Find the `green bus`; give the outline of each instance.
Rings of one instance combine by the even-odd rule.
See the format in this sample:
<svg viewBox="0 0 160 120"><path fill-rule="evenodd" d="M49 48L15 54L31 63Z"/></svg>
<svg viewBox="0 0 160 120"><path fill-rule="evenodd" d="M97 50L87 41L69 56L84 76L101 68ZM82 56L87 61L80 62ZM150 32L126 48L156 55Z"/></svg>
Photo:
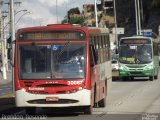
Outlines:
<svg viewBox="0 0 160 120"><path fill-rule="evenodd" d="M157 40L150 37L140 36L134 36L130 37L124 37L120 39L119 44L119 74L120 78L124 79L128 79L129 78L134 79L134 77L149 77L150 80L158 79L159 58L158 51L158 42Z"/></svg>

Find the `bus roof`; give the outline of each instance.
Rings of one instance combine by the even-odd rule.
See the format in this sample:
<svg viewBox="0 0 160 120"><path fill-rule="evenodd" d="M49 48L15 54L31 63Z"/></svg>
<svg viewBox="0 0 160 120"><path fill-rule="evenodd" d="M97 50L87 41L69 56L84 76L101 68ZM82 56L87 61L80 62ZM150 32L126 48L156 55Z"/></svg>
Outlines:
<svg viewBox="0 0 160 120"><path fill-rule="evenodd" d="M125 37L120 38L120 41L126 39L142 39L140 38L145 39L149 39L153 42L156 43L160 43L160 41L159 40L154 38L141 35L133 35L135 36Z"/></svg>
<svg viewBox="0 0 160 120"><path fill-rule="evenodd" d="M31 30L36 31L41 30L39 31L43 30L41 31L46 30L59 29L63 29L61 28L65 29L69 28L70 29L75 29L75 27L78 31L78 29L81 30L88 30L89 34L94 34L105 33L109 33L109 29L107 28L103 28L89 27L83 27L82 25L82 27L78 25L66 24L49 24L46 26L40 26L30 27L22 28L18 30L19 32L22 31L20 32L25 31L30 31Z"/></svg>
<svg viewBox="0 0 160 120"><path fill-rule="evenodd" d="M136 38L134 39L139 38L150 38L152 37L148 37L139 35L133 35L135 36L125 37L120 38L123 39L131 39L134 38L132 39Z"/></svg>
<svg viewBox="0 0 160 120"><path fill-rule="evenodd" d="M93 27L89 27L88 29L90 34L94 34L105 33L109 33L109 29L107 28L99 28Z"/></svg>

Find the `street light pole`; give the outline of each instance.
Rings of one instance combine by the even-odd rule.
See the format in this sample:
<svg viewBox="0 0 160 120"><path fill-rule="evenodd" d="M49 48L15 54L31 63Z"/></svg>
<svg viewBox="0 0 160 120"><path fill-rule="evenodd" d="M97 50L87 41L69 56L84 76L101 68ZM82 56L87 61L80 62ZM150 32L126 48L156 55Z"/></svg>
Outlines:
<svg viewBox="0 0 160 120"><path fill-rule="evenodd" d="M21 10L15 13L14 16L21 12L27 12L27 10L23 9L25 10Z"/></svg>
<svg viewBox="0 0 160 120"><path fill-rule="evenodd" d="M138 35L139 34L139 30L138 17L137 4L137 0L135 0L135 11L136 23L136 34Z"/></svg>
<svg viewBox="0 0 160 120"><path fill-rule="evenodd" d="M57 4L57 0L56 1L56 11L57 23L58 25L58 11Z"/></svg>
<svg viewBox="0 0 160 120"><path fill-rule="evenodd" d="M141 19L140 8L140 4L139 0L137 1L138 7L137 5L138 9L138 18L139 30L139 35L141 35Z"/></svg>
<svg viewBox="0 0 160 120"><path fill-rule="evenodd" d="M94 6L95 10L95 15L96 27L98 27L98 23L97 12L97 0L94 0L94 4L95 8Z"/></svg>
<svg viewBox="0 0 160 120"><path fill-rule="evenodd" d="M23 14L21 16L17 21L15 24L16 26L17 24L21 19L23 16L29 13L31 14L33 12L27 11L29 12L26 12Z"/></svg>
<svg viewBox="0 0 160 120"><path fill-rule="evenodd" d="M68 25L68 20L69 22L68 17L68 0L67 0L66 5L67 16L66 20L67 18L67 23Z"/></svg>
<svg viewBox="0 0 160 120"><path fill-rule="evenodd" d="M26 12L28 10L21 10L17 12L13 15L15 16L19 13L22 12ZM5 25L4 29L6 29L9 24L10 26L10 21Z"/></svg>
<svg viewBox="0 0 160 120"><path fill-rule="evenodd" d="M14 64L13 66L14 60L14 52L15 44L14 46L15 36L15 23L14 19L15 21L14 14L14 4L13 0L10 0L10 27L11 35L12 49L12 57L10 58L12 58L11 62L12 66L12 91L14 94Z"/></svg>
<svg viewBox="0 0 160 120"><path fill-rule="evenodd" d="M136 31L137 35L141 35L141 16L140 11L141 13L140 8L140 4L139 0L135 0L135 6L136 20Z"/></svg>
<svg viewBox="0 0 160 120"><path fill-rule="evenodd" d="M115 27L115 37L116 47L118 50L118 45L117 32L117 21L116 8L116 0L112 1L114 2L114 15Z"/></svg>
<svg viewBox="0 0 160 120"><path fill-rule="evenodd" d="M11 41L13 42L15 39L15 22L14 19L15 21L14 14L14 5L13 0L10 0L10 19L11 33Z"/></svg>

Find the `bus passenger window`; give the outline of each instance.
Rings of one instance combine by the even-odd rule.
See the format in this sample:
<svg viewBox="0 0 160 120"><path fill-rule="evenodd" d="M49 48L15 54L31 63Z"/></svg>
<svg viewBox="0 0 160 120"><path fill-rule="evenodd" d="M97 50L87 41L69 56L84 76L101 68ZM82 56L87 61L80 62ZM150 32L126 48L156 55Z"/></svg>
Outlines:
<svg viewBox="0 0 160 120"><path fill-rule="evenodd" d="M93 66L97 64L98 58L98 54L95 50L93 46L90 46L90 62L91 66ZM97 53L97 54L96 55L96 53Z"/></svg>

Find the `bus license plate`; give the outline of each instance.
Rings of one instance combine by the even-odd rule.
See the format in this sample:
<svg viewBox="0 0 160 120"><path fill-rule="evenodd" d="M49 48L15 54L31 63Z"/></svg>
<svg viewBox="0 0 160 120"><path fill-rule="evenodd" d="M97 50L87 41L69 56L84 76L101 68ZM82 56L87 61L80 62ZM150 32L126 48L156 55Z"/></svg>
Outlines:
<svg viewBox="0 0 160 120"><path fill-rule="evenodd" d="M58 101L60 99L57 97L46 97L46 101Z"/></svg>

